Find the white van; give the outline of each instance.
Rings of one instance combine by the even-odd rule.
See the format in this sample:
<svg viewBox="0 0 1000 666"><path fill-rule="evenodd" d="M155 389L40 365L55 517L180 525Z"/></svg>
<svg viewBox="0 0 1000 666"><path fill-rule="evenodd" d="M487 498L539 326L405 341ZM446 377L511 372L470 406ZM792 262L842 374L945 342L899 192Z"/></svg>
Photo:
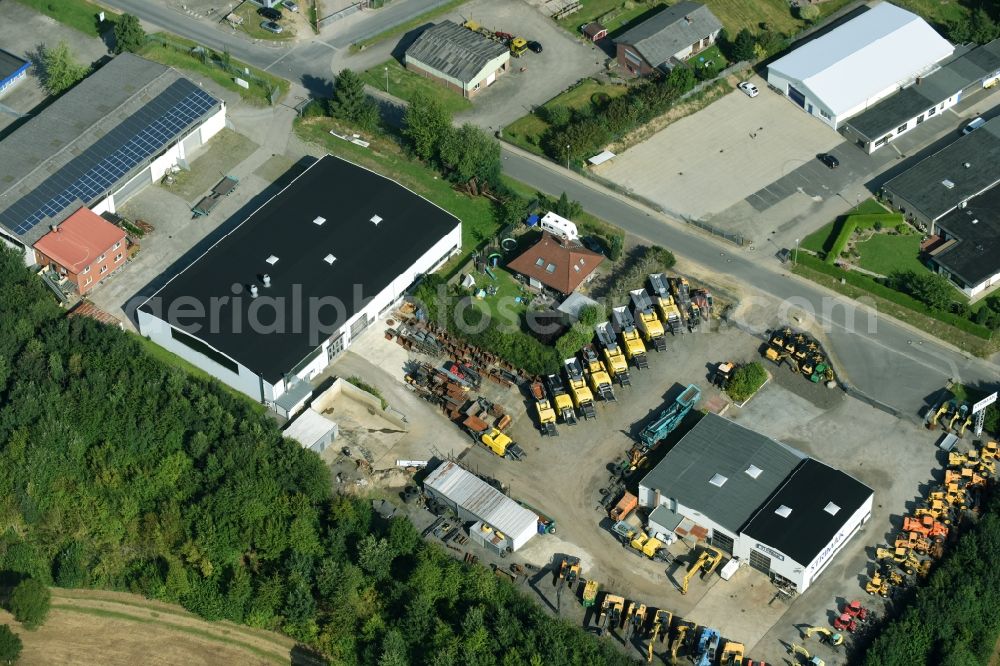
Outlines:
<svg viewBox="0 0 1000 666"><path fill-rule="evenodd" d="M969 134L984 125L986 121L980 116L978 116L972 120L964 127L962 131L963 135Z"/></svg>

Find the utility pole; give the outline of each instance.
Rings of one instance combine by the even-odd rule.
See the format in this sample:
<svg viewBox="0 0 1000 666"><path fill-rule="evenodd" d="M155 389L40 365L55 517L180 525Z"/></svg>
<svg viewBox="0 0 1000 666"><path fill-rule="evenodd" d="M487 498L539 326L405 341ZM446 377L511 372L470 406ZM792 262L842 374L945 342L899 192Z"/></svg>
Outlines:
<svg viewBox="0 0 1000 666"><path fill-rule="evenodd" d="M389 92L389 79L388 66L384 67L385 71L386 79L386 89L387 95Z"/></svg>

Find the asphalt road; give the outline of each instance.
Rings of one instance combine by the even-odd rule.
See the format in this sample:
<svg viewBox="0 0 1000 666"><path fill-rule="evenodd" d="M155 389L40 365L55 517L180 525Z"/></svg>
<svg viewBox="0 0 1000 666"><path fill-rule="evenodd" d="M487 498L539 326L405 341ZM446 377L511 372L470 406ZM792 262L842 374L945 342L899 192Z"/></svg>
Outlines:
<svg viewBox="0 0 1000 666"><path fill-rule="evenodd" d="M504 146L504 172L551 195L566 193L591 213L708 268L730 276L767 294L767 308L773 308L773 296L783 301L790 317L813 312L825 329L833 354L850 384L877 400L913 417L930 402L949 378L973 385L995 386L1000 380L1000 366L962 354L891 319L852 308L850 303L812 284L790 276L768 252L748 252L712 238L616 196L596 184L573 175L558 166ZM405 21L440 3L444 0L400 0L352 25L348 33L302 43L292 48L251 43L242 36L181 13L143 0L105 0L109 5L134 14L148 22L216 49L228 48L235 57L313 89L310 79L329 80L338 52L351 43Z"/></svg>

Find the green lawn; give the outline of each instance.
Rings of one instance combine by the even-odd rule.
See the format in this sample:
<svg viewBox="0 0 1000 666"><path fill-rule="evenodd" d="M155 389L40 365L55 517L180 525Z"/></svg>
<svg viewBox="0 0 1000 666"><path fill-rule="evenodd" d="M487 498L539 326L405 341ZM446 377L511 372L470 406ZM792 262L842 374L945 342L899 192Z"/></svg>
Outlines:
<svg viewBox="0 0 1000 666"><path fill-rule="evenodd" d="M449 1L426 12L404 23L395 26L373 36L358 41L351 45L351 51L363 50L371 45L387 39L401 35L413 29L433 21L437 17L450 12L468 0L449 0Z"/></svg>
<svg viewBox="0 0 1000 666"><path fill-rule="evenodd" d="M192 50L199 46L196 42L165 33L154 33L139 55L162 64L191 72L210 79L222 86L240 94L244 101L258 105L269 105L269 86L276 86L279 91L277 98L283 97L289 91L289 81L280 78L253 67L249 68L253 75L266 83L250 80L250 89L244 89L234 82L233 75L217 66L202 61ZM250 66L235 59L231 59L230 64L234 67L242 69Z"/></svg>
<svg viewBox="0 0 1000 666"><path fill-rule="evenodd" d="M717 45L713 45L688 59L687 63L693 68L705 72L704 79L709 79L714 77L728 66L728 62Z"/></svg>
<svg viewBox="0 0 1000 666"><path fill-rule="evenodd" d="M95 37L100 37L101 32L98 26L97 16L99 12L104 11L106 21L113 22L121 15L85 0L16 0L22 4L27 6L85 34Z"/></svg>
<svg viewBox="0 0 1000 666"><path fill-rule="evenodd" d="M585 211L573 219L582 235L595 234L606 237L615 234L622 234L621 229L610 224L604 220ZM537 188L507 176L503 176L504 183L512 190L528 200L535 199L538 192Z"/></svg>
<svg viewBox="0 0 1000 666"><path fill-rule="evenodd" d="M581 28L588 23L595 21L601 22L608 31L610 36L619 31L623 32L622 28L640 16L666 6L666 2L658 2L647 4L640 2L626 2L622 0L580 0L583 6L580 10L556 22L569 32L582 36Z"/></svg>
<svg viewBox="0 0 1000 666"><path fill-rule="evenodd" d="M861 256L859 263L862 268L887 276L897 271L909 271L920 272L928 270L918 259L920 242L920 236L915 233L903 235L892 235L885 233L877 233L868 240L858 244L856 248Z"/></svg>
<svg viewBox="0 0 1000 666"><path fill-rule="evenodd" d="M386 68L388 68L388 75L389 81L388 92L396 97L409 101L414 97L417 92L422 92L439 101L449 113L454 114L471 108L471 102L460 94L444 86L429 79L407 70L396 59L391 59L361 73L362 79L371 86L382 91L386 91Z"/></svg>
<svg viewBox="0 0 1000 666"><path fill-rule="evenodd" d="M802 239L800 248L820 254L826 253L828 243L833 243L833 235L838 228L839 218L833 222L829 223ZM869 215L890 212L874 199L870 198L863 201L856 207L851 209L847 214Z"/></svg>
<svg viewBox="0 0 1000 666"><path fill-rule="evenodd" d="M239 31L243 32L252 38L257 39L280 41L294 39L295 31L288 21L283 20L277 22L283 27L283 32L276 34L263 29L260 25L265 19L257 13L258 9L253 3L245 1L232 12L243 18L245 22L235 28ZM284 12L289 11L284 8Z"/></svg>
<svg viewBox="0 0 1000 666"><path fill-rule="evenodd" d="M897 0L895 4L914 12L928 20L929 22L944 25L955 21L959 21L971 15L974 3L965 3L958 0Z"/></svg>
<svg viewBox="0 0 1000 666"><path fill-rule="evenodd" d="M626 94L628 87L621 85L605 84L593 79L585 79L573 87L542 104L543 111L557 107L564 107L570 109L580 109L592 104L594 100L604 96L610 99ZM542 155L540 146L541 138L550 126L537 112L525 115L504 128L503 133L504 139L536 154Z"/></svg>
<svg viewBox="0 0 1000 666"><path fill-rule="evenodd" d="M472 289L474 294L491 286L496 286L497 294L473 299L474 303L493 318L514 323L520 321L520 315L526 311L531 293L514 279L514 275L502 267L489 269L497 279L493 280L487 273L473 273L476 284ZM519 303L514 300L519 297L524 299ZM500 265L503 266L504 259L500 259Z"/></svg>
<svg viewBox="0 0 1000 666"><path fill-rule="evenodd" d="M447 272L464 263L475 249L494 237L500 228L494 216L492 203L484 197L472 197L455 190L448 181L442 179L430 168L410 157L392 140L384 137L365 137L372 142L370 148L366 149L330 135L329 130L335 129L342 133L353 131L340 125L332 118L316 117L296 120L295 132L304 140L321 146L327 151L388 176L440 206L462 220L462 254L447 265L443 272Z"/></svg>

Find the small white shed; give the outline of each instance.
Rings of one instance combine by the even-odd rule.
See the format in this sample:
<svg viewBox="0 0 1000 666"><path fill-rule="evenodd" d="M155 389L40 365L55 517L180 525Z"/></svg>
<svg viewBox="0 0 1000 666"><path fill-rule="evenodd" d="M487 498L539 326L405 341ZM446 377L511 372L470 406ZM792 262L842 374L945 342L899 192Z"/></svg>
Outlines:
<svg viewBox="0 0 1000 666"><path fill-rule="evenodd" d="M321 454L329 444L336 440L339 430L337 423L327 418L310 408L305 410L295 420L288 424L284 431L284 435L299 442L303 447Z"/></svg>

